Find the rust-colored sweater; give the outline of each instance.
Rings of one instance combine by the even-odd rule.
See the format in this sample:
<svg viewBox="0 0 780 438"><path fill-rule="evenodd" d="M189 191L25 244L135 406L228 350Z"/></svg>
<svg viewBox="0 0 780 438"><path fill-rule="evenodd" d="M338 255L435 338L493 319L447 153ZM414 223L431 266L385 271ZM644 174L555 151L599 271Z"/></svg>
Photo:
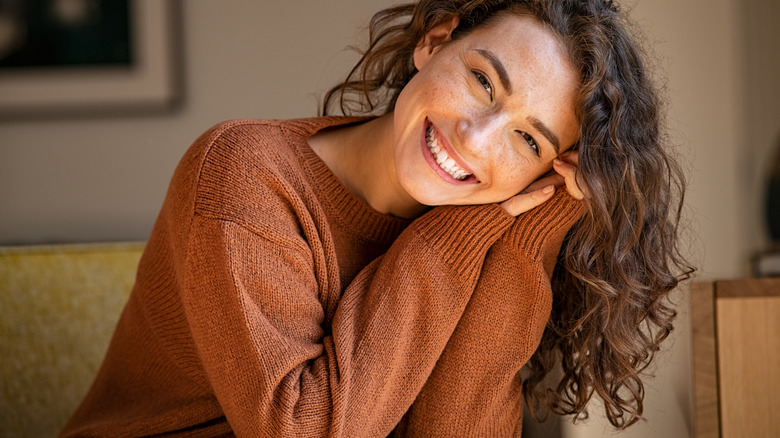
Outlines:
<svg viewBox="0 0 780 438"><path fill-rule="evenodd" d="M180 162L139 266L137 281L92 388L63 431L62 436L204 436L385 437L394 432L396 436L519 436L521 405L519 371L538 344L551 308L549 276L565 233L581 213L580 204L561 191L550 202L515 219L497 205L437 207L412 222L376 212L346 189L307 145L307 138L322 128L358 120L330 117L288 121L232 121L216 125L196 141Z"/></svg>

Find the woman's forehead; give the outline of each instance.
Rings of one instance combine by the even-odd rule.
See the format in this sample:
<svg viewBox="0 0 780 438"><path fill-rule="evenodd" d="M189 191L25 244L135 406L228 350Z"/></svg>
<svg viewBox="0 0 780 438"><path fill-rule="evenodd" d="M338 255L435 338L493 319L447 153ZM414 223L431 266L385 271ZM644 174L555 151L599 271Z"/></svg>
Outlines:
<svg viewBox="0 0 780 438"><path fill-rule="evenodd" d="M511 52L530 50L537 52L544 51L566 56L566 47L549 27L531 15L504 12L499 14L462 38L473 41L497 50L505 49Z"/></svg>

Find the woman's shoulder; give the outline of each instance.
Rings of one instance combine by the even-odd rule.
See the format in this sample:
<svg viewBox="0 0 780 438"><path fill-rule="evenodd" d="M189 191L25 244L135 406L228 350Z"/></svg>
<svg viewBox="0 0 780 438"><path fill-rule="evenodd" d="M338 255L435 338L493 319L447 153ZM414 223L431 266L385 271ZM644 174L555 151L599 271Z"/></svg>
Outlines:
<svg viewBox="0 0 780 438"><path fill-rule="evenodd" d="M326 116L283 120L275 119L237 119L224 121L216 124L202 134L192 146L190 152L205 157L216 159L247 160L251 161L260 160L259 164L273 164L280 160L285 161L302 155L302 150L307 149L307 139L321 130L357 122L359 118Z"/></svg>
<svg viewBox="0 0 780 438"><path fill-rule="evenodd" d="M275 182L293 182L295 191L301 191L305 180L311 180L318 184L326 173L320 167L319 159L308 145L308 139L317 132L326 129L358 122L363 118L327 116L284 120L238 119L221 122L213 126L201 135L191 147L182 162L190 161L189 166L198 176L201 188L217 185L226 190L244 190L243 184L256 184L271 179Z"/></svg>
<svg viewBox="0 0 780 438"><path fill-rule="evenodd" d="M295 120L257 119L236 119L219 122L211 127L198 137L191 148L197 154L206 156L216 153L229 153L233 155L251 152L260 152L273 149L270 147L290 143L289 139L294 140L295 134L291 135L285 125L295 124Z"/></svg>
<svg viewBox="0 0 780 438"><path fill-rule="evenodd" d="M368 117L332 116L285 119L235 119L223 121L214 125L202 134L201 138L211 141L218 140L225 137L229 138L242 137L251 135L256 136L252 140L257 141L268 140L272 141L280 139L290 140L295 139L306 139L321 130L347 125L364 121Z"/></svg>
<svg viewBox="0 0 780 438"><path fill-rule="evenodd" d="M350 122L350 118L319 117L304 119L278 120L245 119L229 120L215 124L198 137L181 160L171 183L170 191L178 193L178 199L188 199L196 212L225 219L245 221L248 217L273 208L281 211L291 209L290 204L301 204L294 200L312 189L307 158L314 153L307 146L307 139L319 130Z"/></svg>

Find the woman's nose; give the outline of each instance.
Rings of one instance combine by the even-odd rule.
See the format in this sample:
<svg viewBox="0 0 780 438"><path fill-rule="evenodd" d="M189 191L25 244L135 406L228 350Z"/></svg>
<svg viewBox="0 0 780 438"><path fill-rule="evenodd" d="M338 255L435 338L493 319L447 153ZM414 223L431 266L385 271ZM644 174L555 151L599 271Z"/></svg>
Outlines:
<svg viewBox="0 0 780 438"><path fill-rule="evenodd" d="M491 143L495 143L498 139L500 132L500 123L496 118L486 117L461 117L456 124L456 130L458 137L463 149L473 154L478 155L487 153Z"/></svg>
<svg viewBox="0 0 780 438"><path fill-rule="evenodd" d="M470 122L465 118L460 118L456 124L456 131L459 140L464 144L469 136Z"/></svg>

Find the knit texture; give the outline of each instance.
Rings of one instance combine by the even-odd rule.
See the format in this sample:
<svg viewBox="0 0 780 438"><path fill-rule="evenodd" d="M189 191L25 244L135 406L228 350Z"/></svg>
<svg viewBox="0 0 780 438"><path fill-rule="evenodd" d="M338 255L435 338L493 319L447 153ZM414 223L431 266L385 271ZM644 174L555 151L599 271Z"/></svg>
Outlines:
<svg viewBox="0 0 780 438"><path fill-rule="evenodd" d="M307 145L307 138L323 128L361 121L357 119L329 117L288 121L241 120L222 123L203 134L187 152L178 167L140 263L135 287L120 319L103 364L87 396L64 429L62 436L133 436L159 434L174 436L306 436L384 437L390 434L426 436L519 435L520 408L518 371L537 346L550 311L549 273L564 235L581 211L580 205L562 192L542 207L514 219L497 205L436 207L413 222L378 213L346 189Z"/></svg>

